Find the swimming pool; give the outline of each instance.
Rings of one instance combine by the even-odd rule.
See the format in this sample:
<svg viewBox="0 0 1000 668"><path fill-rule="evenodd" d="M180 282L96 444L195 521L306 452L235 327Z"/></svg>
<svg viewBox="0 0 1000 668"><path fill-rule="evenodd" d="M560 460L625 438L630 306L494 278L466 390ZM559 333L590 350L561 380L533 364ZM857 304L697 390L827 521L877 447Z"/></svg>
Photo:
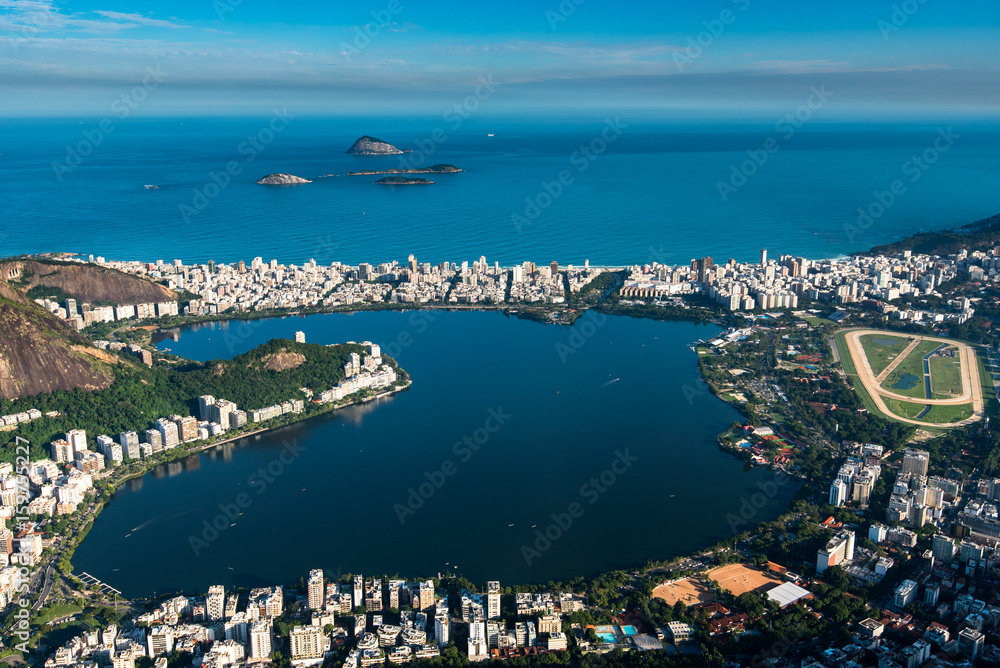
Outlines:
<svg viewBox="0 0 1000 668"><path fill-rule="evenodd" d="M619 627L625 636L630 636L638 634L636 627L629 625Z"/></svg>
<svg viewBox="0 0 1000 668"><path fill-rule="evenodd" d="M598 633L597 635L600 640L604 643L608 643L613 644L617 642L617 638L613 634L605 633Z"/></svg>

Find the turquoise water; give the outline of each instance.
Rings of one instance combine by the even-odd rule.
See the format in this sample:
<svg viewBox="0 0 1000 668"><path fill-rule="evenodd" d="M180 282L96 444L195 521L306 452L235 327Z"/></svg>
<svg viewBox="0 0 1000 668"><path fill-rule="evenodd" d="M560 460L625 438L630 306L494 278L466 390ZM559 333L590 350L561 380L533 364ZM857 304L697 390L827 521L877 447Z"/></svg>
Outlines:
<svg viewBox="0 0 1000 668"><path fill-rule="evenodd" d="M627 636L637 635L638 631L634 626L628 625L620 627L622 632Z"/></svg>
<svg viewBox="0 0 1000 668"><path fill-rule="evenodd" d="M734 534L730 520L746 513L753 523L772 519L786 508L799 485L777 485L771 472L749 468L719 451L716 437L740 415L709 393L699 379L696 357L686 346L719 333L716 327L613 318L598 326L583 319L571 329L509 319L495 312L338 314L214 325L184 331L159 343L183 356L203 360L234 356L269 340L302 330L311 343L376 340L414 377L413 387L398 395L213 450L160 469L125 486L99 517L74 558L75 569L93 574L131 596L179 590L204 592L209 585L244 586L293 582L319 566L331 573L396 574L414 577L452 571L478 582L537 583L630 567L703 548ZM224 518L217 536L196 551L190 542L245 492L251 501L232 522ZM258 495L260 470L280 461L287 442L303 448ZM409 513L397 513L410 505L411 491L439 477L450 460L456 469ZM510 416L476 451L465 451L464 438L479 438L492 413ZM615 461L624 452L638 459L623 470ZM555 345L580 344L563 361ZM574 502L584 509L567 527L566 515ZM636 522L654 522L656 531L635 531ZM589 492L592 480L604 480L602 493ZM539 542L538 531L556 536L548 546ZM526 559L524 546L540 551Z"/></svg>
<svg viewBox="0 0 1000 668"><path fill-rule="evenodd" d="M724 202L717 186L774 132L773 128L632 125L591 163L572 156L604 129L600 121L588 126L507 126L480 132L453 132L424 161L454 163L466 172L432 177L438 184L423 188L390 188L372 185L378 177L346 177L347 170L399 168L400 159L349 157L344 152L361 134L373 134L407 148L427 139L434 126L390 125L370 120L295 120L260 151L247 152L245 142L268 120L130 120L121 123L70 170L59 167L93 129L95 120L77 121L5 121L0 127L4 195L0 200L0 255L58 250L139 260L233 261L261 256L289 263L405 260L410 252L429 262L487 259L509 264L523 261L610 264L661 262L682 264L703 255L744 261L758 259L761 247L778 254L830 257L868 248L915 232L965 224L997 213L996 185L1000 179L1000 132L996 126L954 125L960 139L914 182L903 172L907 161L933 144L939 127L902 125L806 126ZM907 190L880 218L856 230L859 207L868 207L896 179L906 179ZM298 187L258 187L253 182L271 172L290 172L316 182ZM543 205L528 225L516 228L511 216L526 214L527 200ZM568 170L573 181L549 201L546 187ZM219 177L231 161L239 171L233 177ZM217 190L212 175L230 183Z"/></svg>

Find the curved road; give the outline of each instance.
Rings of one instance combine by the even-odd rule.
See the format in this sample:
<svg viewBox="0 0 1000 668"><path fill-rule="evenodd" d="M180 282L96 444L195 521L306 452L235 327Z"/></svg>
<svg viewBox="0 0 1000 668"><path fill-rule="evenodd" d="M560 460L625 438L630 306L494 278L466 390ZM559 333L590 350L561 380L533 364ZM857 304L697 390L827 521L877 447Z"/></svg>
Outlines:
<svg viewBox="0 0 1000 668"><path fill-rule="evenodd" d="M916 399L888 391L880 386L860 342L861 336L887 334L883 330L850 330L845 335L845 341L855 366L858 376L867 392L880 411L904 423L922 426L937 426L949 428L972 424L982 419L984 415L984 405L975 351L969 345L952 340L934 337L916 336L918 342L924 340L950 345L958 348L962 372L963 393L959 396L947 399ZM902 401L927 405L959 405L973 403L973 416L959 422L943 424L917 421L897 416L885 406L884 398L890 398Z"/></svg>

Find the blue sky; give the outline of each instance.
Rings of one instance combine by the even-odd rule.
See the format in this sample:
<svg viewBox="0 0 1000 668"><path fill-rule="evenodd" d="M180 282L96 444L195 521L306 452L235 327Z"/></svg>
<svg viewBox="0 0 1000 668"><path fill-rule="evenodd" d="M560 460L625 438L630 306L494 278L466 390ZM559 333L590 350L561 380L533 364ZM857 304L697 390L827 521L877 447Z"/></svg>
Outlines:
<svg viewBox="0 0 1000 668"><path fill-rule="evenodd" d="M0 116L101 116L115 101L147 82L135 115L257 115L279 104L310 115L441 115L479 90L483 112L496 117L633 112L656 118L752 118L792 110L807 101L812 87L825 86L835 93L828 115L832 118L995 117L1000 109L1000 4L992 0L839 0L835 3L747 0L616 2L605 0L506 0L502 3L443 0L399 0L274 3L261 0L181 0L139 3L116 0L0 0ZM496 82L495 90L481 89L482 81Z"/></svg>

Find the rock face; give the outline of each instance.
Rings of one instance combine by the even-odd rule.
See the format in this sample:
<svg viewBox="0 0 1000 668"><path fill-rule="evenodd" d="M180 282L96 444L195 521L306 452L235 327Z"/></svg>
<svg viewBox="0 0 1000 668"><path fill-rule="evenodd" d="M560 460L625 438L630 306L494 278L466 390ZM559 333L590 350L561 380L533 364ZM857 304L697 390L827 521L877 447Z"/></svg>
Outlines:
<svg viewBox="0 0 1000 668"><path fill-rule="evenodd" d="M376 184L383 185L425 185L434 184L434 182L426 179L417 178L395 177L387 177L376 181Z"/></svg>
<svg viewBox="0 0 1000 668"><path fill-rule="evenodd" d="M290 174L277 173L265 176L255 183L259 185L292 185L312 183L312 181Z"/></svg>
<svg viewBox="0 0 1000 668"><path fill-rule="evenodd" d="M32 260L0 261L0 280L8 280L25 292L41 286L36 292L45 297L44 288L53 288L53 296L64 294L76 298L79 303L99 301L127 304L172 301L179 299L177 293L159 284L106 267L90 264Z"/></svg>
<svg viewBox="0 0 1000 668"><path fill-rule="evenodd" d="M98 350L90 348L85 340L56 317L30 300L0 278L0 397L10 399L58 390L92 390L103 389L111 385L113 376L105 363L109 358Z"/></svg>
<svg viewBox="0 0 1000 668"><path fill-rule="evenodd" d="M354 143L347 153L351 155L373 156L388 155L398 155L405 152L388 143L370 136L363 136Z"/></svg>

